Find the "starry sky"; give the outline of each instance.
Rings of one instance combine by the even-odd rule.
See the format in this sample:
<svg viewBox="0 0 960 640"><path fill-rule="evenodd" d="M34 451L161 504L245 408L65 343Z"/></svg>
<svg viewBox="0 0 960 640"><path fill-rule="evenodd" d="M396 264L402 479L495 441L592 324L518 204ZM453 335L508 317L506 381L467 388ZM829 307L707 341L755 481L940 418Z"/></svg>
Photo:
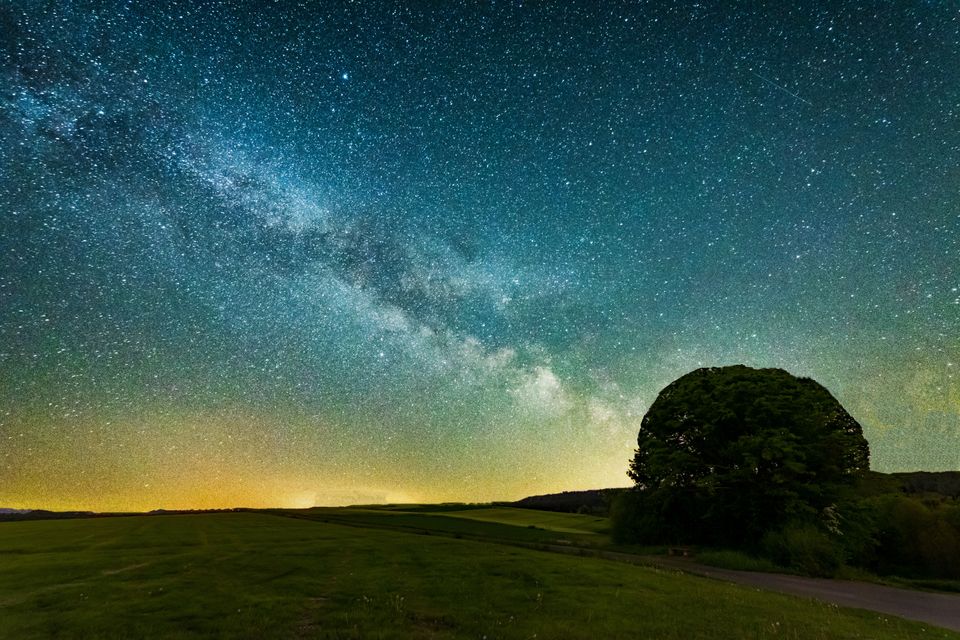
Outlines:
<svg viewBox="0 0 960 640"><path fill-rule="evenodd" d="M862 424L878 471L960 469L960 12L954 2L690 3L642 2L103 2L12 0L0 10L0 506L95 510L513 499L536 493L623 485L641 417L664 385L694 368L735 363L784 369L822 382Z"/></svg>

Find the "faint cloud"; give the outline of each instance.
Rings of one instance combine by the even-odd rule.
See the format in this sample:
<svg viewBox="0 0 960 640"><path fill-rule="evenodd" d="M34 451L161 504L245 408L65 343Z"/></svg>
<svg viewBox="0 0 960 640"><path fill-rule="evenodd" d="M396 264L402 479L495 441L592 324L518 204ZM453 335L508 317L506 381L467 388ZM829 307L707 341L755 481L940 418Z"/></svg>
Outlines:
<svg viewBox="0 0 960 640"><path fill-rule="evenodd" d="M573 406L572 398L560 380L548 366L537 366L522 375L519 384L509 392L524 410L547 417L556 417L567 413Z"/></svg>
<svg viewBox="0 0 960 640"><path fill-rule="evenodd" d="M407 493L393 490L363 487L358 488L325 490L312 494L314 502L311 506L342 506L380 504L409 504L417 502L416 498Z"/></svg>

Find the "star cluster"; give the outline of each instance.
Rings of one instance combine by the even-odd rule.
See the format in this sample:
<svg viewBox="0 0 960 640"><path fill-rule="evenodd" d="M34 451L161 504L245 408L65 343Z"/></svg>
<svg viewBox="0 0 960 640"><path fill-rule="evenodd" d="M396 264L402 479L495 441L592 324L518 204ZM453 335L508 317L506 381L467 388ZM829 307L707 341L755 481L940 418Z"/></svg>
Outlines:
<svg viewBox="0 0 960 640"><path fill-rule="evenodd" d="M533 493L623 484L640 419L660 388L695 367L738 363L778 367L819 380L863 423L877 470L960 469L960 15L946 2L790 4L734 7L707 3L451 3L15 2L0 7L0 393L0 506L115 509L509 499Z"/></svg>

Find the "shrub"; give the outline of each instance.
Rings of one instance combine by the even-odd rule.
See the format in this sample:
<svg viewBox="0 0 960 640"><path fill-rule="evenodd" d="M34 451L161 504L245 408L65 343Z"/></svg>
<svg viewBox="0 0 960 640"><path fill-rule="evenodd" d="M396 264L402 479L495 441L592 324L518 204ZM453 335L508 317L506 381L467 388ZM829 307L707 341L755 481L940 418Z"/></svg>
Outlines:
<svg viewBox="0 0 960 640"><path fill-rule="evenodd" d="M744 571L771 572L783 571L783 567L778 566L766 558L756 556L734 550L713 550L698 552L696 556L697 561L706 565L728 569Z"/></svg>
<svg viewBox="0 0 960 640"><path fill-rule="evenodd" d="M665 490L653 491L644 491L635 489L621 494L614 500L611 510L611 520L613 540L620 543L659 544L671 544L696 542L698 538L698 527L690 524L703 519L698 510L698 503L690 501L678 491Z"/></svg>
<svg viewBox="0 0 960 640"><path fill-rule="evenodd" d="M764 554L776 563L809 575L827 577L833 576L843 563L843 554L842 547L826 533L813 524L802 524L794 523L766 534L761 543Z"/></svg>
<svg viewBox="0 0 960 640"><path fill-rule="evenodd" d="M916 542L918 553L922 562L922 569L925 575L938 578L960 577L960 534L941 517L938 517L929 528L920 531Z"/></svg>
<svg viewBox="0 0 960 640"><path fill-rule="evenodd" d="M851 565L861 567L875 567L878 544L878 517L877 510L870 501L860 500L848 500L836 508L836 529L832 530L838 543L842 548L845 562Z"/></svg>
<svg viewBox="0 0 960 640"><path fill-rule="evenodd" d="M648 544L660 542L660 538L656 520L646 507L647 501L640 491L629 491L621 494L612 501L610 511L612 539L617 543L624 544Z"/></svg>
<svg viewBox="0 0 960 640"><path fill-rule="evenodd" d="M880 496L873 504L876 511L878 524L877 533L878 540L876 570L884 574L918 575L918 571L922 565L916 544L920 532L931 524L930 512L920 501L897 495Z"/></svg>
<svg viewBox="0 0 960 640"><path fill-rule="evenodd" d="M884 495L864 501L864 505L873 511L875 524L876 548L871 568L881 574L895 574L907 577L960 578L960 528L954 524L957 515L955 502L919 497L909 497L902 495Z"/></svg>

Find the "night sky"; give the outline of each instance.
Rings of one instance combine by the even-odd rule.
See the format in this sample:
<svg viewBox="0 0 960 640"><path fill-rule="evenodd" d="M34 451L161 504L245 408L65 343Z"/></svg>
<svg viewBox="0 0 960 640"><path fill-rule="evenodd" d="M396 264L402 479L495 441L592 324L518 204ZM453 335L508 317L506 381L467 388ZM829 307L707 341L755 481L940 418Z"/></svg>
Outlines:
<svg viewBox="0 0 960 640"><path fill-rule="evenodd" d="M734 364L781 368L822 382L863 426L878 471L960 469L960 11L954 2L721 3L473 2L452 3L52 2L14 0L0 9L0 506L93 510L510 499L537 493L623 485L641 417L664 385L695 367Z"/></svg>

